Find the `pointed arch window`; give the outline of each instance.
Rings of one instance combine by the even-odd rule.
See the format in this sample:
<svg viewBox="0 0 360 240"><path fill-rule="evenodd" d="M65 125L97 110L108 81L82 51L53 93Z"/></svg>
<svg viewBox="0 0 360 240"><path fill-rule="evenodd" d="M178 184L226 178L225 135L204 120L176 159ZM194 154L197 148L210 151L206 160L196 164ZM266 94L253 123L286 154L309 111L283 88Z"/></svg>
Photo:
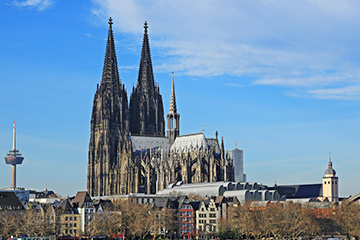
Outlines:
<svg viewBox="0 0 360 240"><path fill-rule="evenodd" d="M174 125L174 119L171 115L170 120L170 129L173 129Z"/></svg>

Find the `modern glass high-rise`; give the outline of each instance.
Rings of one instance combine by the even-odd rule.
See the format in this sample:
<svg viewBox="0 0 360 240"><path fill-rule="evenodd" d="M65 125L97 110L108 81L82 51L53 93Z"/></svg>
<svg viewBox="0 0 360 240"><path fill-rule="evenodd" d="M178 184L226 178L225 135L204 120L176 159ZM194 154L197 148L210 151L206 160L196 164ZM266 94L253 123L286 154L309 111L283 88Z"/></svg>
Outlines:
<svg viewBox="0 0 360 240"><path fill-rule="evenodd" d="M245 182L246 180L246 175L244 174L243 159L243 150L239 150L241 149L237 148L237 144L236 144L234 149L228 151L228 153L231 159L233 160L233 164L235 168L235 181L238 182Z"/></svg>

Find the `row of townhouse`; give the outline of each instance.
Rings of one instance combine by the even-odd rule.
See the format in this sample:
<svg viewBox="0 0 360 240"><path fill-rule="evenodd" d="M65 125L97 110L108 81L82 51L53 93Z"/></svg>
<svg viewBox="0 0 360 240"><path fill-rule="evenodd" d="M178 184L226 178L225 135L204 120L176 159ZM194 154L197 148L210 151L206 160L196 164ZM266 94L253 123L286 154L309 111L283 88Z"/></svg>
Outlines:
<svg viewBox="0 0 360 240"><path fill-rule="evenodd" d="M177 233L182 237L194 237L206 234L213 234L218 233L221 219L226 219L233 206L237 206L239 202L236 197L225 197L223 196L207 198L197 201L189 199L187 196L169 196L147 195L136 194L134 195L127 196L127 199L139 204L147 204L159 209L160 209L165 207L174 210L177 217Z"/></svg>
<svg viewBox="0 0 360 240"><path fill-rule="evenodd" d="M86 233L86 228L90 222L95 212L99 209L101 210L101 204L95 204L86 191L81 191L76 194L76 196L64 199L51 203L30 202L24 203L25 209L26 209L43 214L46 219L47 226L51 228L54 234L60 236L79 236Z"/></svg>
<svg viewBox="0 0 360 240"><path fill-rule="evenodd" d="M227 219L232 210L232 208L242 204L242 199L237 196L220 196L206 197L200 200L191 200L188 196L131 194L123 196L95 197L91 198L87 192L83 191L77 193L76 196L51 203L28 202L23 205L13 192L0 192L0 211L17 212L33 211L46 218L44 222L49 226L56 235L69 236L79 236L86 233L87 227L92 220L95 213L101 213L106 209L110 209L114 203L121 203L123 201L131 201L138 204L146 204L150 205L155 209L161 209L166 208L174 211L176 218L176 230L175 234L188 238L203 237L217 233L219 231L220 223L223 219ZM333 207L332 203L322 202L304 202L303 205L312 209L318 209L319 214L330 214ZM259 208L264 207L268 204L276 203L280 204L280 201L253 201L250 206ZM287 204L283 200L281 204Z"/></svg>
<svg viewBox="0 0 360 240"><path fill-rule="evenodd" d="M221 197L215 197L209 198L199 201L190 201L188 198L180 199L181 203L179 207L179 232L180 236L194 237L209 234L214 234L218 232L220 225L220 221L227 218L232 208L239 205L237 198L220 196Z"/></svg>
<svg viewBox="0 0 360 240"><path fill-rule="evenodd" d="M0 212L6 212L6 214L20 214L30 212L34 214L33 216L42 218L44 224L49 231L49 234L60 236L80 236L86 233L86 229L89 223L90 223L95 212L103 212L105 207L109 207L112 205L110 201L102 200L95 200L94 202L86 191L78 192L75 197L68 198L54 201L50 198L46 201L29 201L21 202L15 192L8 191L0 192Z"/></svg>
<svg viewBox="0 0 360 240"><path fill-rule="evenodd" d="M90 196L87 191L79 191L74 198L69 198L61 202L62 207L61 208L63 211L61 215L61 234L63 235L78 236L82 234L86 234L88 225L92 220L95 213L103 213L104 209L113 207L111 201L107 200L93 200Z"/></svg>

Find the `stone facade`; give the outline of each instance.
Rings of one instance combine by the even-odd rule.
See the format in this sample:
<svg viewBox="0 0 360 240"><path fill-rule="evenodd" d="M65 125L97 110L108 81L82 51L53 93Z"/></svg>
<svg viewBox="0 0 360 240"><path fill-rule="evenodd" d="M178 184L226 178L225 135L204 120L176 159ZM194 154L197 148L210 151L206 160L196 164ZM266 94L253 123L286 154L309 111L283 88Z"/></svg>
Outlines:
<svg viewBox="0 0 360 240"><path fill-rule="evenodd" d="M91 133L89 149L88 176L88 191L91 196L102 196L117 195L142 192L147 193L154 193L165 188L170 184L179 181L186 183L211 182L218 181L234 181L234 170L231 159L226 156L223 141L220 147L216 134L216 139L207 139L203 133L179 136L179 122L180 116L176 109L174 78L172 80L172 88L169 113L167 115L167 137L165 137L165 126L163 104L159 86L155 83L152 66L147 26L146 21L144 27L144 34L137 86L133 87L129 106L125 88L119 78L111 18L110 18L107 44L101 84L97 88L94 98L91 123Z"/></svg>

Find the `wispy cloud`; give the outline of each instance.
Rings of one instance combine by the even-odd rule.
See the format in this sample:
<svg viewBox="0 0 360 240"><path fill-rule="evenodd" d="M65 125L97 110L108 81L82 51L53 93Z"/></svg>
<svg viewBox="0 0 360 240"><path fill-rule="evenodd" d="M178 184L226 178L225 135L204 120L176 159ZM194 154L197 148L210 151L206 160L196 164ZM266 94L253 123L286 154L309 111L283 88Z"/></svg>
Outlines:
<svg viewBox="0 0 360 240"><path fill-rule="evenodd" d="M94 35L90 33L86 33L86 36L89 38L93 38L94 36Z"/></svg>
<svg viewBox="0 0 360 240"><path fill-rule="evenodd" d="M360 85L351 85L353 86L349 86L338 88L330 88L324 89L310 90L309 93L310 94L317 98L324 99L346 100L360 100Z"/></svg>
<svg viewBox="0 0 360 240"><path fill-rule="evenodd" d="M52 0L24 0L22 1L18 0L14 0L13 3L13 5L20 7L30 7L35 8L39 11L42 11L46 9L52 5L54 5L53 4Z"/></svg>
<svg viewBox="0 0 360 240"><path fill-rule="evenodd" d="M248 87L249 85L234 83L227 83L224 85L231 87L235 87L239 88Z"/></svg>
<svg viewBox="0 0 360 240"><path fill-rule="evenodd" d="M264 78L259 80L255 80L253 83L256 85L270 85L287 86L304 87L325 86L339 84L350 83L354 81L354 77L348 73L339 73L329 72L331 73L323 72L319 72L317 73L313 73L313 75L306 76L304 73L299 73L288 76L282 76L282 78Z"/></svg>
<svg viewBox="0 0 360 240"><path fill-rule="evenodd" d="M162 72L174 70L180 74L192 76L208 77L226 75L238 77L239 85L244 84L241 76L252 75L254 85L271 85L292 88L303 88L303 92L317 97L321 93L309 92L319 90L333 88L350 88L358 82L358 67L360 63L360 45L360 34L356 27L360 22L360 2L354 0L342 1L317 1L309 0L292 2L279 0L261 1L243 1L229 0L226 5L221 2L205 0L192 1L186 0L178 2L161 0L144 3L140 0L93 0L93 13L95 17L105 23L110 15L114 18L114 26L118 31L133 35L136 39L143 32L142 25L146 19L149 23L149 31L152 49L158 53L162 58L166 58L166 62L154 64L156 71Z"/></svg>

